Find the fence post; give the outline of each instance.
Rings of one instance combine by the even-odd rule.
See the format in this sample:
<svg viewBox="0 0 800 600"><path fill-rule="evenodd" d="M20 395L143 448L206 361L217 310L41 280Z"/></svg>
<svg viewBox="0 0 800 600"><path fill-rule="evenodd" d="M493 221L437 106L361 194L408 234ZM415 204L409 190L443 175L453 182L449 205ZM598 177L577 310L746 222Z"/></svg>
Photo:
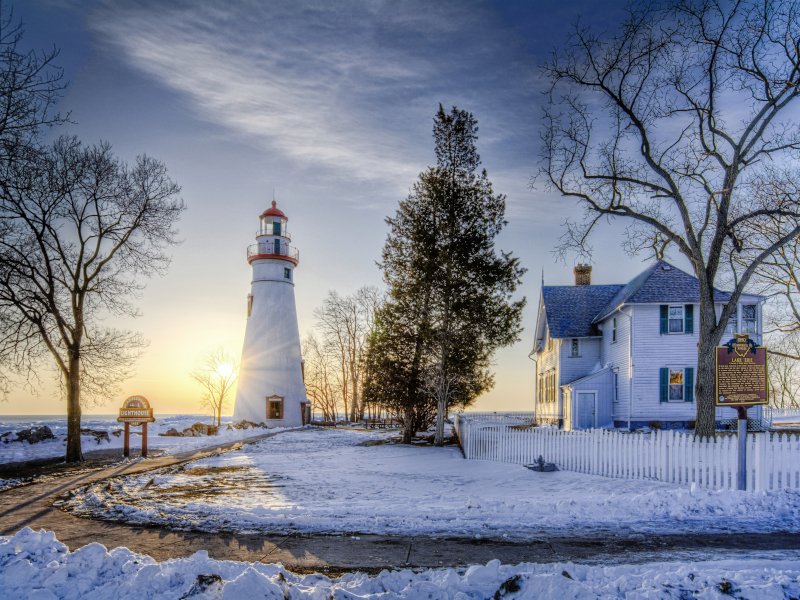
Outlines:
<svg viewBox="0 0 800 600"><path fill-rule="evenodd" d="M754 451L751 464L754 471L754 491L765 491L769 486L769 476L767 472L766 450L765 445L767 433L760 434L752 434L754 445Z"/></svg>

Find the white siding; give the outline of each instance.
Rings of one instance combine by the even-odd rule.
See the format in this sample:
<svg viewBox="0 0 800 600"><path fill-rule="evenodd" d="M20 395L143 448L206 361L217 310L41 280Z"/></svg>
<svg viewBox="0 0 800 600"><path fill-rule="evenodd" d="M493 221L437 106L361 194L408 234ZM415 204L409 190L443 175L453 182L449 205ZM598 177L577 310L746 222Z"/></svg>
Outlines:
<svg viewBox="0 0 800 600"><path fill-rule="evenodd" d="M580 351L578 357L571 357L572 338L566 338L561 340L560 365L560 385L566 384L590 374L600 363L600 352L601 344L599 338L579 338L579 345Z"/></svg>
<svg viewBox="0 0 800 600"><path fill-rule="evenodd" d="M694 420L696 416L696 406L694 402L660 402L659 377L660 368L665 367L681 368L693 367L696 376L698 332L698 306L694 307L694 334L660 334L660 304L642 304L633 306L635 316L634 355L635 370L633 390L634 400L631 418L636 421L661 420Z"/></svg>
<svg viewBox="0 0 800 600"><path fill-rule="evenodd" d="M557 339L553 339L553 346L552 350L547 350L548 346L549 330L543 344L543 351L537 352L536 373L536 378L535 382L536 390L536 394L535 413L538 419L547 417L560 418L561 392L560 387L556 385L557 401L554 403L541 402L538 396L539 374L546 374L555 368L556 374L556 382L560 381L559 374L560 341Z"/></svg>
<svg viewBox="0 0 800 600"><path fill-rule="evenodd" d="M626 420L628 415L629 381L630 372L629 357L630 321L629 311L614 313L601 323L602 335L602 342L601 361L604 365L610 365L617 374L616 402L612 405L613 420ZM613 318L617 319L617 336L616 341L612 342Z"/></svg>

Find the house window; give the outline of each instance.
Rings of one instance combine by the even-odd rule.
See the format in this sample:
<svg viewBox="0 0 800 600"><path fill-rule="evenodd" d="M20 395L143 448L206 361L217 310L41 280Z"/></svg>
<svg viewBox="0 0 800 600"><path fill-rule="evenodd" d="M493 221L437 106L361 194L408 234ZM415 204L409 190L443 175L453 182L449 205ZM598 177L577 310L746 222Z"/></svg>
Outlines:
<svg viewBox="0 0 800 600"><path fill-rule="evenodd" d="M757 312L755 304L741 304L742 328L742 333L753 334L757 334Z"/></svg>
<svg viewBox="0 0 800 600"><path fill-rule="evenodd" d="M660 369L659 382L660 388L659 401L664 403L672 401L694 402L694 367L676 368L664 367Z"/></svg>
<svg viewBox="0 0 800 600"><path fill-rule="evenodd" d="M684 307L680 305L678 306L669 306L669 320L668 329L669 333L683 333L684 329Z"/></svg>
<svg viewBox="0 0 800 600"><path fill-rule="evenodd" d="M669 401L683 401L684 397L684 370L681 368L677 369L669 368Z"/></svg>
<svg viewBox="0 0 800 600"><path fill-rule="evenodd" d="M612 339L612 343L616 342L617 340L617 321L616 317L612 319L612 336L611 334Z"/></svg>
<svg viewBox="0 0 800 600"><path fill-rule="evenodd" d="M738 328L737 317L735 312L729 319L726 325L725 334L732 335L736 333Z"/></svg>
<svg viewBox="0 0 800 600"><path fill-rule="evenodd" d="M291 269L289 268L284 268L284 278L288 280L291 280Z"/></svg>
<svg viewBox="0 0 800 600"><path fill-rule="evenodd" d="M283 419L283 398L277 397L269 397L267 400L267 419L275 420L276 419Z"/></svg>
<svg viewBox="0 0 800 600"><path fill-rule="evenodd" d="M571 351L570 356L573 357L579 357L580 355L580 348L579 339L575 338L571 338Z"/></svg>

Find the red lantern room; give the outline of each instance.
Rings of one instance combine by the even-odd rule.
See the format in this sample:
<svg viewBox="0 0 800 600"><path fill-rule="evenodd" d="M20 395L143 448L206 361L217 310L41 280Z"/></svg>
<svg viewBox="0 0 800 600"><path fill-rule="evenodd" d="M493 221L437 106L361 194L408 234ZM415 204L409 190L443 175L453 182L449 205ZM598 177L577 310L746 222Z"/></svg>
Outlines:
<svg viewBox="0 0 800 600"><path fill-rule="evenodd" d="M286 228L288 220L286 216L276 205L276 201L273 199L270 207L260 215L260 231L257 235L281 236L290 239L290 237Z"/></svg>
<svg viewBox="0 0 800 600"><path fill-rule="evenodd" d="M259 216L260 227L256 234L257 243L248 247L247 257L250 264L257 260L280 260L289 262L296 266L299 260L299 254L296 248L289 244L291 237L287 230L288 217L278 208L275 200L273 199L270 207Z"/></svg>

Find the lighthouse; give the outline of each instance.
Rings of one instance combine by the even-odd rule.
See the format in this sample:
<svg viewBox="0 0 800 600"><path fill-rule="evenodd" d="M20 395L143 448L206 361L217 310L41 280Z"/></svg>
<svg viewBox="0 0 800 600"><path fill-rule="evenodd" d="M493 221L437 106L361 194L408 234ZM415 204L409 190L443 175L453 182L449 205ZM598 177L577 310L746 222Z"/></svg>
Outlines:
<svg viewBox="0 0 800 600"><path fill-rule="evenodd" d="M299 262L299 253L291 243L291 238L287 228L288 218L277 206L274 198L270 207L261 214L255 243L247 248L247 259L252 269L251 291L247 298L247 321L234 414L234 419L265 423L271 427L288 427L304 425L310 418L310 405L307 400L303 377L301 351L294 293L294 270Z"/></svg>

